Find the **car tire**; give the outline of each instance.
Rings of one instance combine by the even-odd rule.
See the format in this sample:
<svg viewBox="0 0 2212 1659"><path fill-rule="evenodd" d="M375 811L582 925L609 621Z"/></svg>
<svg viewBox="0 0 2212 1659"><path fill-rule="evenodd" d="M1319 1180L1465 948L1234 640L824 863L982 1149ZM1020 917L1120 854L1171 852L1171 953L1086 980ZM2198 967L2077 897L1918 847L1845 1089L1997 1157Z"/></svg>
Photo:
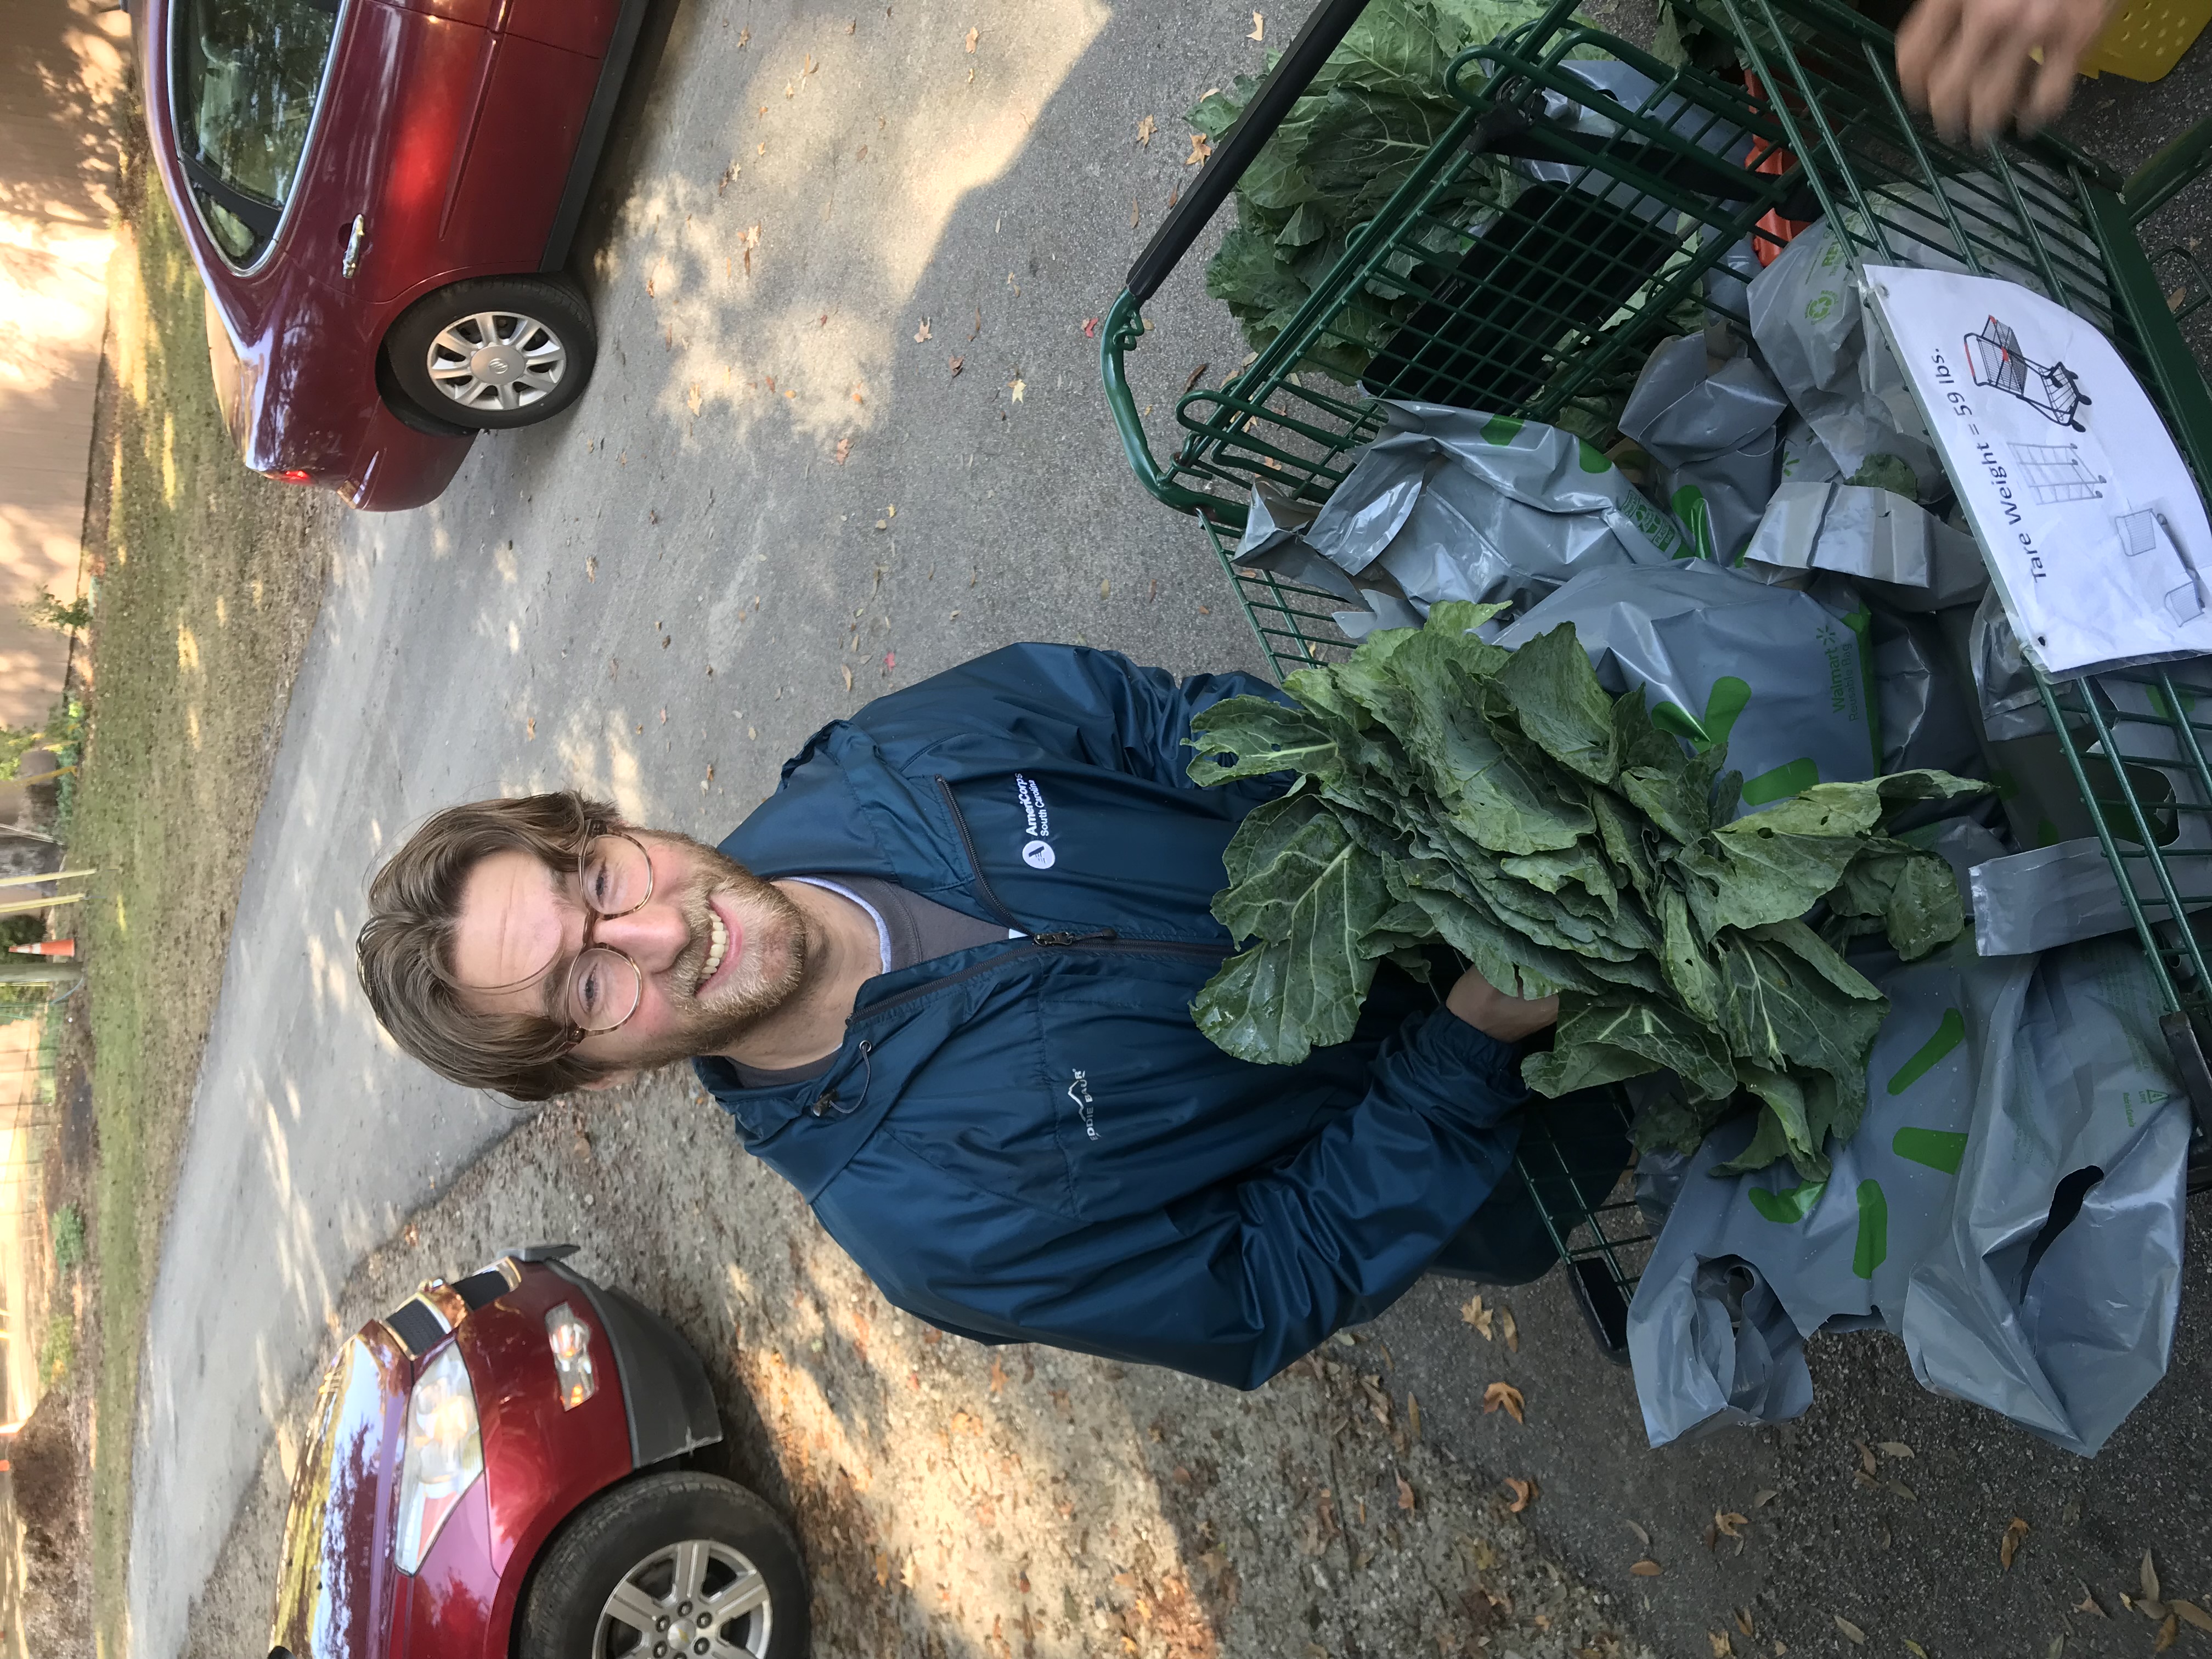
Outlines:
<svg viewBox="0 0 2212 1659"><path fill-rule="evenodd" d="M660 1619L691 1626L714 1659L804 1659L810 1645L808 1581L794 1537L781 1518L757 1495L726 1480L690 1471L651 1474L614 1488L578 1512L538 1563L523 1601L517 1659L651 1659L666 1632L642 1628L641 1621ZM700 1629L696 1622L717 1609L698 1606L699 1592L730 1606L761 1598L720 1624ZM691 1643L672 1643L667 1658L691 1652Z"/></svg>
<svg viewBox="0 0 2212 1659"><path fill-rule="evenodd" d="M471 279L441 289L410 306L386 335L383 356L392 380L411 413L435 423L471 430L514 428L550 419L572 404L587 386L596 358L596 331L588 302L572 282L556 276Z"/></svg>

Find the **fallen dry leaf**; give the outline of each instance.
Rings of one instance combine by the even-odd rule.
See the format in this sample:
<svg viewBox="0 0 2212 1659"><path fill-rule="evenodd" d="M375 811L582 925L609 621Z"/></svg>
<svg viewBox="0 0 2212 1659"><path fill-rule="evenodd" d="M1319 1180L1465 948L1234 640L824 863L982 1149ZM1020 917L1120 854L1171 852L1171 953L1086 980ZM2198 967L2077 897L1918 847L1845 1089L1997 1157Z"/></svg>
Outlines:
<svg viewBox="0 0 2212 1659"><path fill-rule="evenodd" d="M1642 1546L1648 1551L1650 1547L1650 1537L1646 1529L1639 1524L1632 1520L1623 1522L1636 1536Z"/></svg>
<svg viewBox="0 0 2212 1659"><path fill-rule="evenodd" d="M1518 1424L1525 1424L1524 1407L1525 1401L1522 1392L1511 1384L1501 1381L1492 1382L1486 1387L1484 1400L1486 1415L1503 1409Z"/></svg>
<svg viewBox="0 0 2212 1659"><path fill-rule="evenodd" d="M2153 1644L2153 1652L2162 1652L2172 1647L2177 1639L2179 1626L2176 1615L2169 1611L2160 1627Z"/></svg>
<svg viewBox="0 0 2212 1659"><path fill-rule="evenodd" d="M841 670L843 678L844 688L848 692L852 690L854 684L854 678L850 665L843 665Z"/></svg>
<svg viewBox="0 0 2212 1659"><path fill-rule="evenodd" d="M1756 1633L1753 1617L1749 1607L1738 1607L1735 1613L1735 1619L1738 1630L1747 1638L1754 1637Z"/></svg>
<svg viewBox="0 0 2212 1659"><path fill-rule="evenodd" d="M1256 10L1252 13L1253 27L1248 38L1255 41L1261 41L1264 38L1264 22L1262 14Z"/></svg>
<svg viewBox="0 0 2212 1659"><path fill-rule="evenodd" d="M1194 132L1190 135L1190 152L1184 162L1185 167L1199 165L1206 161L1212 152L1212 146L1210 141L1204 133Z"/></svg>
<svg viewBox="0 0 2212 1659"><path fill-rule="evenodd" d="M1926 1650L1911 1638L1900 1638L1902 1644L1910 1654L1913 1656L1913 1659L1929 1659Z"/></svg>
<svg viewBox="0 0 2212 1659"><path fill-rule="evenodd" d="M979 305L975 309L974 326L968 339L971 342L979 336L982 320Z"/></svg>
<svg viewBox="0 0 2212 1659"><path fill-rule="evenodd" d="M1133 198L1130 222L1132 229L1137 228L1140 222L1140 203L1139 198Z"/></svg>
<svg viewBox="0 0 2212 1659"><path fill-rule="evenodd" d="M2160 1599L2160 1588L2159 1577L2154 1566L2151 1550L2146 1549L2142 1559L2140 1571L2140 1582L2143 1598L2154 1601Z"/></svg>
<svg viewBox="0 0 2212 1659"><path fill-rule="evenodd" d="M929 320L926 318L921 321L914 337L916 343L924 343L931 339L931 328Z"/></svg>
<svg viewBox="0 0 2212 1659"><path fill-rule="evenodd" d="M840 439L835 451L835 459L837 465L845 465L849 457L852 447L852 439L848 436Z"/></svg>
<svg viewBox="0 0 2212 1659"><path fill-rule="evenodd" d="M1635 1576L1650 1577L1660 1576L1664 1569L1654 1560L1644 1559L1632 1564L1629 1571Z"/></svg>
<svg viewBox="0 0 2212 1659"><path fill-rule="evenodd" d="M2053 1638L2047 1652L2047 1659L2063 1659L2066 1641L2066 1636L2063 1632Z"/></svg>
<svg viewBox="0 0 2212 1659"><path fill-rule="evenodd" d="M1102 580L1100 587L1100 596L1102 599L1110 597L1110 579Z"/></svg>
<svg viewBox="0 0 2212 1659"><path fill-rule="evenodd" d="M1747 1524L1747 1517L1741 1513L1716 1511L1713 1519L1713 1524L1720 1534L1733 1539L1743 1537L1742 1528Z"/></svg>
<svg viewBox="0 0 2212 1659"><path fill-rule="evenodd" d="M2030 1530L2028 1523L2022 1518L2015 1516L2010 1522L2001 1538L2000 1547L2001 1571L2008 1571L2013 1565L2021 1542Z"/></svg>
<svg viewBox="0 0 2212 1659"><path fill-rule="evenodd" d="M2092 1591L2085 1584L2083 1600L2072 1607L2071 1611L2099 1618L2110 1617L2096 1601Z"/></svg>
<svg viewBox="0 0 2212 1659"><path fill-rule="evenodd" d="M1896 1441L1885 1441L1878 1443L1877 1448L1883 1455L1892 1458L1911 1458L1915 1455L1909 1444Z"/></svg>
<svg viewBox="0 0 2212 1659"><path fill-rule="evenodd" d="M1086 338L1095 338L1102 319L1095 316L1085 319L1082 325L1082 331Z"/></svg>
<svg viewBox="0 0 2212 1659"><path fill-rule="evenodd" d="M1474 1328L1486 1340L1494 1340L1493 1326L1494 1310L1486 1308L1481 1297L1478 1294L1461 1309L1462 1321ZM1201 364L1201 374L1205 366Z"/></svg>
<svg viewBox="0 0 2212 1659"><path fill-rule="evenodd" d="M976 28L971 27L965 37L964 48L967 52L971 54L975 52L980 33Z"/></svg>
<svg viewBox="0 0 2212 1659"><path fill-rule="evenodd" d="M1152 138L1157 129L1154 118L1149 113L1140 118L1137 127L1137 142L1141 145L1148 148Z"/></svg>
<svg viewBox="0 0 2212 1659"><path fill-rule="evenodd" d="M1407 1413L1410 1437L1416 1441L1421 1437L1421 1413L1417 1397L1409 1390L1407 1398Z"/></svg>
<svg viewBox="0 0 2212 1659"><path fill-rule="evenodd" d="M2184 1622L2202 1632L2212 1634L2212 1615L2189 1600L2175 1599L2167 1602L2168 1609Z"/></svg>
<svg viewBox="0 0 2212 1659"><path fill-rule="evenodd" d="M1195 386L1210 368L1210 362L1201 362L1192 372L1186 383L1184 392L1187 396ZM1479 1297L1475 1300L1478 1305L1480 1300Z"/></svg>
<svg viewBox="0 0 2212 1659"><path fill-rule="evenodd" d="M1396 1476L1397 1505L1401 1510L1410 1512L1415 1509L1417 1501L1413 1488L1402 1474Z"/></svg>
<svg viewBox="0 0 2212 1659"><path fill-rule="evenodd" d="M1855 1444L1860 1455L1860 1468L1863 1474L1871 1479L1876 1474L1878 1466L1875 1455L1865 1441L1856 1441Z"/></svg>
<svg viewBox="0 0 2212 1659"><path fill-rule="evenodd" d="M1509 1506L1510 1512L1516 1514L1523 1512L1541 1494L1535 1480L1507 1477L1503 1483L1514 1495L1512 1503Z"/></svg>
<svg viewBox="0 0 2212 1659"><path fill-rule="evenodd" d="M1708 1637L1714 1659L1733 1659L1734 1649L1731 1637L1727 1632L1709 1631Z"/></svg>
<svg viewBox="0 0 2212 1659"><path fill-rule="evenodd" d="M991 1394L997 1395L1002 1391L1008 1379L1000 1358L994 1356L991 1364L989 1375L989 1387Z"/></svg>
<svg viewBox="0 0 2212 1659"><path fill-rule="evenodd" d="M1007 383L1012 402L1019 403L1024 401L1026 388L1024 380L1018 374Z"/></svg>
<svg viewBox="0 0 2212 1659"><path fill-rule="evenodd" d="M1840 1614L1833 1614L1833 1621L1838 1631L1856 1645L1863 1645L1867 1638L1863 1630Z"/></svg>
<svg viewBox="0 0 2212 1659"><path fill-rule="evenodd" d="M1510 1309L1500 1309L1499 1313L1499 1322L1504 1340L1509 1351L1517 1352L1518 1346L1517 1325L1514 1316Z"/></svg>
<svg viewBox="0 0 2212 1659"><path fill-rule="evenodd" d="M529 718L526 723L526 741L534 740L536 726L535 718Z"/></svg>

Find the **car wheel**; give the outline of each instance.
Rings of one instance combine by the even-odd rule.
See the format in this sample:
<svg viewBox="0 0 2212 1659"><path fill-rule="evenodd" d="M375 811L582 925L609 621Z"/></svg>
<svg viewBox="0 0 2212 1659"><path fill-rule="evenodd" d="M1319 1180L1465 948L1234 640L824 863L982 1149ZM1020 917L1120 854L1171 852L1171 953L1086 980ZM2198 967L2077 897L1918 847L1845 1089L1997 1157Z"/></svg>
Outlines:
<svg viewBox="0 0 2212 1659"><path fill-rule="evenodd" d="M525 1598L519 1659L801 1659L810 1645L806 1576L795 1540L780 1517L759 1497L729 1481L693 1472L653 1474L618 1486L579 1512L542 1558Z"/></svg>
<svg viewBox="0 0 2212 1659"><path fill-rule="evenodd" d="M587 385L596 357L596 333L587 301L572 283L552 276L467 280L440 290L411 306L387 334L384 352L392 379L413 410L436 422L471 429L515 428L550 418L574 403Z"/></svg>

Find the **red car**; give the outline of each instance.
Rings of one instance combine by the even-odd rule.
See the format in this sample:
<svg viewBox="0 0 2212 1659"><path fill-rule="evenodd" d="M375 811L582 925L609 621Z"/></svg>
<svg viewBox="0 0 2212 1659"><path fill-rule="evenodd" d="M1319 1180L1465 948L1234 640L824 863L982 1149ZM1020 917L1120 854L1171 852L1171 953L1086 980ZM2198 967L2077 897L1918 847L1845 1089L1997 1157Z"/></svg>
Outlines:
<svg viewBox="0 0 2212 1659"><path fill-rule="evenodd" d="M737 1484L684 1467L688 1454L722 1436L703 1366L672 1328L620 1291L599 1285L562 1264L573 1245L522 1249L453 1284L434 1279L390 1316L368 1324L345 1344L324 1376L316 1422L295 1470L271 1640L273 1659L802 1659L808 1648L808 1588L790 1530L763 1501Z"/></svg>
<svg viewBox="0 0 2212 1659"><path fill-rule="evenodd" d="M645 13L646 0L137 0L143 95L154 161L207 289L209 343L219 401L248 467L294 483L329 486L363 509L402 509L434 500L452 479L477 431L544 421L574 403L590 377L598 344L587 302L563 268Z"/></svg>

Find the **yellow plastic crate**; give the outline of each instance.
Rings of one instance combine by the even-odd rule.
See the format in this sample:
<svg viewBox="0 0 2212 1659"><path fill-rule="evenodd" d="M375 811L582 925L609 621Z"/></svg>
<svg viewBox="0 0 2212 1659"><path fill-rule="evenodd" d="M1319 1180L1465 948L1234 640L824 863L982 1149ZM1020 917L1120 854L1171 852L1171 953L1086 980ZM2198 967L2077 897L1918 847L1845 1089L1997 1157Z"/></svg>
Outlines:
<svg viewBox="0 0 2212 1659"><path fill-rule="evenodd" d="M2082 72L2094 76L2106 71L2139 82L2156 81L2167 74L2212 19L2212 0L2126 0L2086 57Z"/></svg>

